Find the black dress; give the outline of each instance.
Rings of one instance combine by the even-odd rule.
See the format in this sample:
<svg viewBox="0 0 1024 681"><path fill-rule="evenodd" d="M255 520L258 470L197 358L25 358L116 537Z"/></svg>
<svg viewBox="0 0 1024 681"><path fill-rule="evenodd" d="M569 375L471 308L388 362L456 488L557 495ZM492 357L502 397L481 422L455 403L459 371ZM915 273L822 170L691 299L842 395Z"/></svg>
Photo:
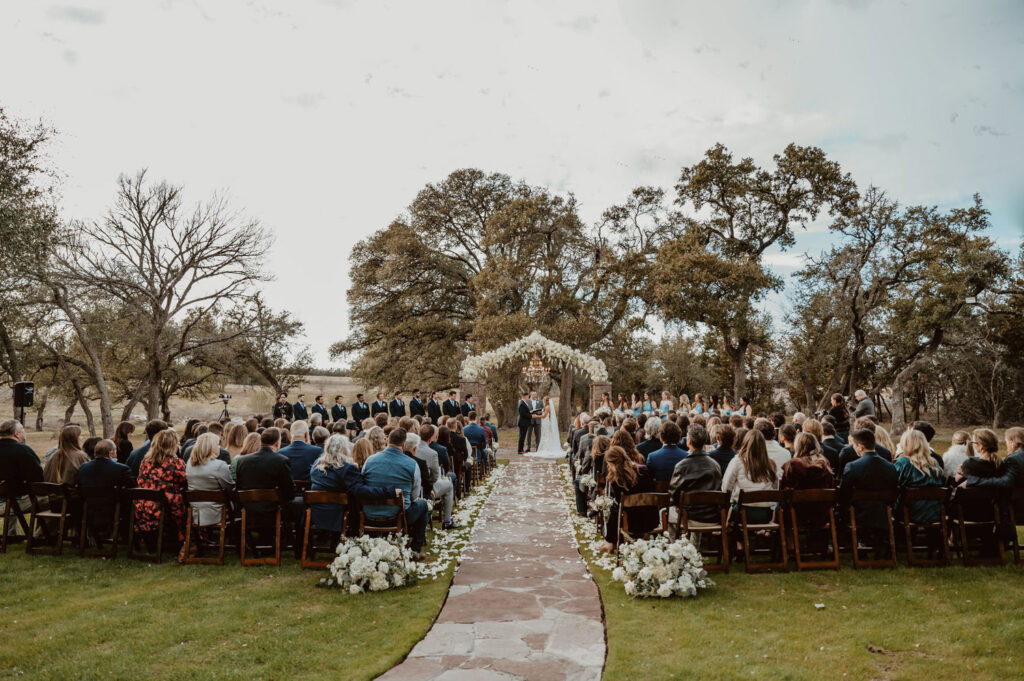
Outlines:
<svg viewBox="0 0 1024 681"><path fill-rule="evenodd" d="M618 541L619 529L619 502L623 495L654 492L655 487L653 477L646 466L639 465L636 483L628 488L623 488L615 483L610 484L609 493L616 501L608 512L604 533L605 540L614 545ZM658 509L652 508L636 508L628 511L628 526L632 535L637 537L659 525L659 516Z"/></svg>

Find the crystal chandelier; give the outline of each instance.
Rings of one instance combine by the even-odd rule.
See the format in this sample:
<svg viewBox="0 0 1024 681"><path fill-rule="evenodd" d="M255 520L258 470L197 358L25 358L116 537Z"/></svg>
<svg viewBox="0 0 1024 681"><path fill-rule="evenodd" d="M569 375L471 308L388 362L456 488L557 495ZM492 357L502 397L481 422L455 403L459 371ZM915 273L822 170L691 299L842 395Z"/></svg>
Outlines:
<svg viewBox="0 0 1024 681"><path fill-rule="evenodd" d="M526 383L538 383L548 375L550 370L542 361L538 354L534 353L528 364L522 370L522 374Z"/></svg>

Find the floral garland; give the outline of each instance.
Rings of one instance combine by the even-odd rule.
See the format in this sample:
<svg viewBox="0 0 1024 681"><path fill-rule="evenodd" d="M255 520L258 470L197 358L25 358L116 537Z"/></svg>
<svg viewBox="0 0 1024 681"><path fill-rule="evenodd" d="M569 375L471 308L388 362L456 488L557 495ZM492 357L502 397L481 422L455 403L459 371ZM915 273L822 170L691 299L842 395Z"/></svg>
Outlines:
<svg viewBox="0 0 1024 681"><path fill-rule="evenodd" d="M604 362L597 358L565 345L545 338L537 330L530 334L494 350L465 358L461 366L460 375L463 380L477 380L485 377L489 370L514 359L524 359L537 350L547 357L560 360L584 371L589 375L592 381L603 382L608 380L608 372Z"/></svg>

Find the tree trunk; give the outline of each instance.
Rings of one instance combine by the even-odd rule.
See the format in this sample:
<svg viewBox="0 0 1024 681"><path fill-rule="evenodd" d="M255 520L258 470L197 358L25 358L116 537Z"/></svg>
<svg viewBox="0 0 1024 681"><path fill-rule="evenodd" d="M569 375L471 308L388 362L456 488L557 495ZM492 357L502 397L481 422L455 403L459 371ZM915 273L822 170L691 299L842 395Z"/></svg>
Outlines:
<svg viewBox="0 0 1024 681"><path fill-rule="evenodd" d="M8 368L12 381L20 381L24 372L20 356L4 323L0 322L0 345L7 356L7 362ZM19 408L12 406L14 418L19 418Z"/></svg>
<svg viewBox="0 0 1024 681"><path fill-rule="evenodd" d="M40 433L43 430L44 414L48 398L48 391L44 390L37 393L36 410L36 417L35 430Z"/></svg>
<svg viewBox="0 0 1024 681"><path fill-rule="evenodd" d="M745 359L748 346L748 341L742 340L728 353L733 361L734 399L734 404L739 404L740 400L746 398L746 372Z"/></svg>
<svg viewBox="0 0 1024 681"><path fill-rule="evenodd" d="M104 438L112 438L114 433L114 425L112 419L112 409L109 390L105 378L101 358L77 312L68 302L65 293L59 289L54 291L54 301L65 313L72 325L78 338L90 361L92 369L92 378L99 396L100 408L100 414ZM83 407L86 411L90 424L90 433L96 435L92 423L91 410L83 402ZM65 364L65 370L70 374ZM76 384L76 391L79 390Z"/></svg>
<svg viewBox="0 0 1024 681"><path fill-rule="evenodd" d="M906 429L905 394L905 386L930 359L935 347L942 341L939 335L924 352L898 373L892 385L892 391L893 395L891 409L892 419L890 436L895 440L901 436Z"/></svg>
<svg viewBox="0 0 1024 681"><path fill-rule="evenodd" d="M560 398L558 408L558 425L561 432L568 431L572 416L572 393L574 382L574 369L570 366L566 365L562 371L560 383Z"/></svg>
<svg viewBox="0 0 1024 681"><path fill-rule="evenodd" d="M65 411L63 420L62 425L67 425L71 420L73 416L76 406L76 401L72 400L69 404Z"/></svg>

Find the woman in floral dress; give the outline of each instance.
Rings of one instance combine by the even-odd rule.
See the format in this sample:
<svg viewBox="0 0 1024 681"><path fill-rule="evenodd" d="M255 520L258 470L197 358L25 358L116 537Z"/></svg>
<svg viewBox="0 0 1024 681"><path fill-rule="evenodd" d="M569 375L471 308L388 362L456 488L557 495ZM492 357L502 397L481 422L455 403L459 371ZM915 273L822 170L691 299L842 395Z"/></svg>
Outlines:
<svg viewBox="0 0 1024 681"><path fill-rule="evenodd" d="M160 432L154 437L150 447L140 467L138 478L138 487L163 491L167 498L171 511L169 520L176 525L179 541L184 541L186 506L183 495L187 488L186 463L177 456L178 444L178 437L175 431L169 429ZM157 531L159 508L155 502L142 501L136 503L139 532Z"/></svg>

